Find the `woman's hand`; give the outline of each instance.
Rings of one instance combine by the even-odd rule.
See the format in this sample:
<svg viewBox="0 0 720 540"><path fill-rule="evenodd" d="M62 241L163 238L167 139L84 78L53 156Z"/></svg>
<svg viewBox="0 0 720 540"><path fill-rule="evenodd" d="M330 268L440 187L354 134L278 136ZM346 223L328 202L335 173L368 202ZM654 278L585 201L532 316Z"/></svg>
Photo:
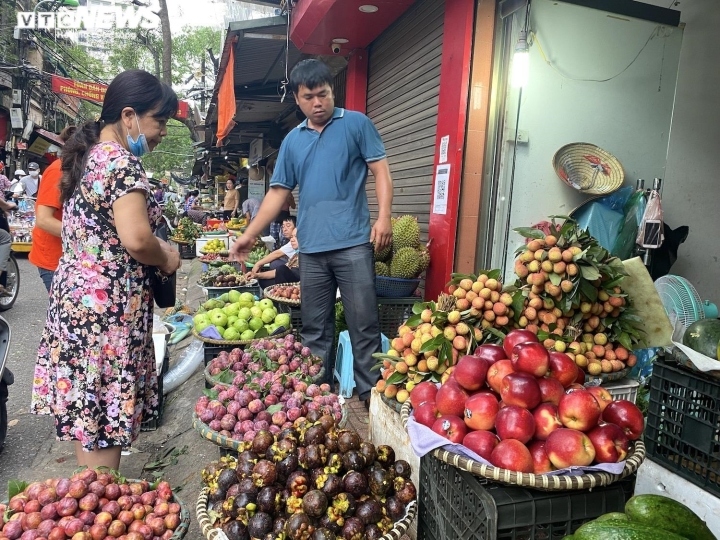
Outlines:
<svg viewBox="0 0 720 540"><path fill-rule="evenodd" d="M258 263L257 263L253 266L252 271L252 273L256 274L262 270L261 265Z"/></svg>
<svg viewBox="0 0 720 540"><path fill-rule="evenodd" d="M166 263L157 268L163 273L169 275L177 271L182 264L179 252L168 243L161 239L158 239L160 246L167 257Z"/></svg>

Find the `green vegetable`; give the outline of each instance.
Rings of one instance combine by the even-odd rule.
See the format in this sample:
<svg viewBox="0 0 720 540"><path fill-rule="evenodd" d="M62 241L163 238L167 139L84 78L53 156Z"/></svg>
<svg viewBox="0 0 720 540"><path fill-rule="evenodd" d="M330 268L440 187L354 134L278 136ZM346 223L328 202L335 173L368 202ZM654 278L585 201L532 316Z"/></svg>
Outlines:
<svg viewBox="0 0 720 540"><path fill-rule="evenodd" d="M720 356L720 319L703 319L693 323L688 327L683 336L683 344L700 353L713 359L718 359Z"/></svg>
<svg viewBox="0 0 720 540"><path fill-rule="evenodd" d="M629 519L627 515L623 513L619 512L610 512L612 513L605 514L595 519L596 522L611 521L628 521Z"/></svg>
<svg viewBox="0 0 720 540"><path fill-rule="evenodd" d="M684 535L690 540L717 540L705 523L691 510L686 506L670 498L659 495L648 494L634 496L626 504L625 511L631 522L649 525L671 532Z"/></svg>
<svg viewBox="0 0 720 540"><path fill-rule="evenodd" d="M630 521L608 520L610 521L595 521L584 524L574 533L574 540L689 540L687 537L678 535L665 530Z"/></svg>

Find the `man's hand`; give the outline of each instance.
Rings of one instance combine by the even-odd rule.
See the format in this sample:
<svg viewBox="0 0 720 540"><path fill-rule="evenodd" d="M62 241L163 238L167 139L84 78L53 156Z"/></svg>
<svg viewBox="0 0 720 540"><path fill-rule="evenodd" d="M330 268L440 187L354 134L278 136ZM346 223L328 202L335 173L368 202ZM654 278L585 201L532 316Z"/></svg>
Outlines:
<svg viewBox="0 0 720 540"><path fill-rule="evenodd" d="M238 262L244 264L255 243L255 239L252 235L242 234L236 240L230 247L229 254L230 259Z"/></svg>
<svg viewBox="0 0 720 540"><path fill-rule="evenodd" d="M391 245L392 239L392 227L390 217L385 218L379 218L372 227L370 241L375 245L375 251L380 251Z"/></svg>
<svg viewBox="0 0 720 540"><path fill-rule="evenodd" d="M253 266L252 271L252 273L256 274L261 271L261 265L258 263L257 263Z"/></svg>

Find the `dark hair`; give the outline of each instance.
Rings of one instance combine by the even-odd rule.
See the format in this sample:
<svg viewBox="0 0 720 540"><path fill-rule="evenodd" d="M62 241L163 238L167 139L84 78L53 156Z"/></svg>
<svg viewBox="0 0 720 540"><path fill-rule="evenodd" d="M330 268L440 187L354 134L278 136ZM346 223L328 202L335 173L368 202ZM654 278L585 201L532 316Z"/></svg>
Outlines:
<svg viewBox="0 0 720 540"><path fill-rule="evenodd" d="M295 65L291 72L289 80L290 88L293 93L297 93L301 85L311 90L325 84L333 86L333 76L328 66L322 61L315 59L306 59Z"/></svg>
<svg viewBox="0 0 720 540"><path fill-rule="evenodd" d="M60 132L59 137L63 142L67 142L74 134L76 132L77 128L76 126L67 126Z"/></svg>
<svg viewBox="0 0 720 540"><path fill-rule="evenodd" d="M293 226L296 226L296 217L292 215L286 217L282 220L283 224L285 222L292 222Z"/></svg>
<svg viewBox="0 0 720 540"><path fill-rule="evenodd" d="M99 121L90 121L79 127L67 142L63 150L62 164L63 176L61 191L63 201L71 198L77 183L84 174L86 157L89 150L98 142L101 130L106 125L114 124L120 121L122 110L127 107L133 108L138 115L143 115L155 108L154 117L167 120L177 112L178 102L175 92L167 85L151 74L143 70L126 70L115 77L107 88Z"/></svg>

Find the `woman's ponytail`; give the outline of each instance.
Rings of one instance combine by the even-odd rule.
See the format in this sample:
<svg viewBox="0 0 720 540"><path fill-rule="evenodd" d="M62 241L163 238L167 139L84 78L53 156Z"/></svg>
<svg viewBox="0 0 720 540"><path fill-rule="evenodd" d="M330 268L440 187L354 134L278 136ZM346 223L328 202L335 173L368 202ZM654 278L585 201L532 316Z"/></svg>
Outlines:
<svg viewBox="0 0 720 540"><path fill-rule="evenodd" d="M63 148L62 157L62 166L63 176L61 184L61 198L63 202L69 199L72 195L77 184L83 175L88 151L98 142L103 123L102 121L90 121L80 126L66 143Z"/></svg>

